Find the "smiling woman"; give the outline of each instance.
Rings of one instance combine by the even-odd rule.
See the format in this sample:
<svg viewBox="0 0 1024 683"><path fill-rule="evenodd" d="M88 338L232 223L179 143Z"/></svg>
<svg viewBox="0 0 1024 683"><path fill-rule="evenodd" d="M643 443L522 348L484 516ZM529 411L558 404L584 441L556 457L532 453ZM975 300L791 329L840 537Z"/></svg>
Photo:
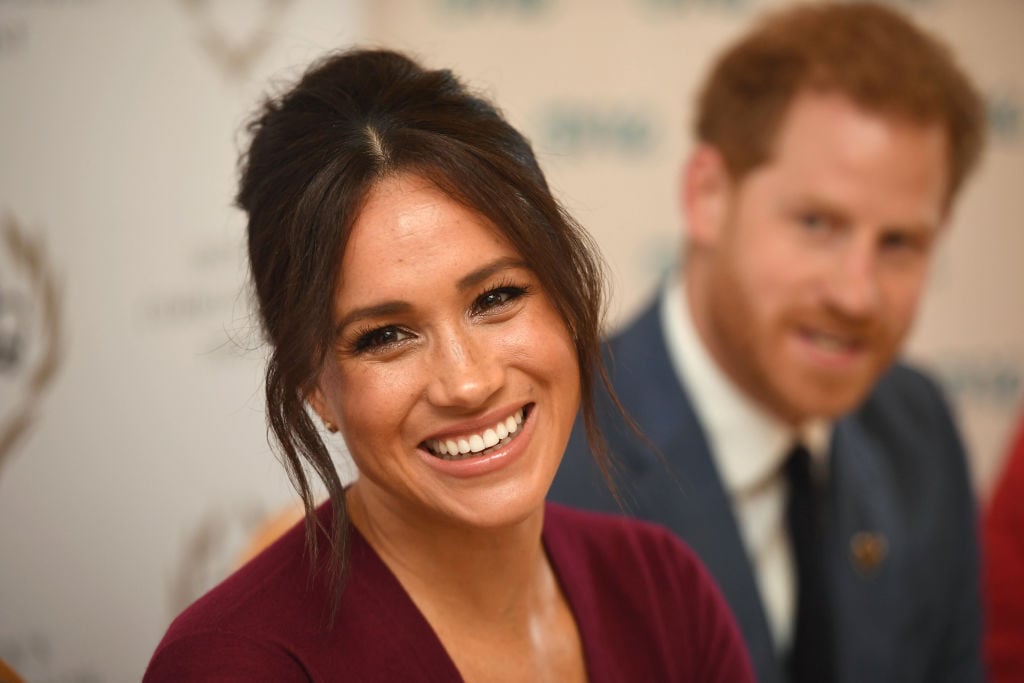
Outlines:
<svg viewBox="0 0 1024 683"><path fill-rule="evenodd" d="M359 529L398 515L400 524L429 518L444 524L498 528L536 516L539 524L544 498L565 447L579 402L579 378L574 346L567 327L535 274L491 221L446 196L431 183L411 174L399 174L379 181L370 192L352 228L344 256L334 310L339 323L334 351L327 359L310 399L318 415L340 428L361 475L346 493L347 507ZM376 532L390 538L394 532L379 528Z"/></svg>
<svg viewBox="0 0 1024 683"><path fill-rule="evenodd" d="M270 427L306 508L306 525L298 525L177 618L152 657L145 680L563 681L652 680L745 681L752 676L735 625L703 568L684 545L661 528L544 503L580 407L597 457L608 470L591 398L593 378L603 379L599 335L604 299L600 260L587 235L554 200L527 141L486 101L472 94L448 71L428 71L395 52L354 51L326 57L283 95L266 102L251 126L252 143L243 161L238 203L247 213L251 272L263 328L271 348L266 384ZM341 434L360 473L356 481L344 489L312 416ZM330 499L316 509L310 476L322 479Z"/></svg>

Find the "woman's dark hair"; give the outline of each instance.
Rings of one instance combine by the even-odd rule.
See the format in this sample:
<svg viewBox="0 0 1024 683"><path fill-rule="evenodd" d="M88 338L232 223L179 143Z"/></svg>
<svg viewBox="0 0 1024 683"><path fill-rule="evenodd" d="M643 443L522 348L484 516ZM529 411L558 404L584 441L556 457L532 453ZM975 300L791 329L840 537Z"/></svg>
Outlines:
<svg viewBox="0 0 1024 683"><path fill-rule="evenodd" d="M334 516L329 532L332 573L339 595L346 562L347 522L342 485L330 456L305 406L334 342L333 302L346 243L369 190L383 179L398 174L413 174L434 183L445 194L489 219L522 256L561 315L575 345L580 371L582 409L588 438L606 479L611 483L608 452L597 428L593 398L595 376L608 384L600 353L600 335L605 303L605 281L600 257L591 239L554 199L527 140L486 100L472 93L448 70L427 70L401 54L383 50L352 50L318 60L284 95L266 100L249 126L251 144L240 160L239 206L248 214L248 258L262 327L271 349L265 376L269 426L293 483L305 503L308 550L316 554L318 532L309 474L314 471L325 484Z"/></svg>

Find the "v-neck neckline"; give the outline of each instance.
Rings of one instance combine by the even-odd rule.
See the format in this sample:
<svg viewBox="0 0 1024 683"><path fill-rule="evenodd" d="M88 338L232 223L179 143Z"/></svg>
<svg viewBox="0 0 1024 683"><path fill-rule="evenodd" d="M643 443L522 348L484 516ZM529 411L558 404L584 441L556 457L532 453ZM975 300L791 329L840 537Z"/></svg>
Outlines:
<svg viewBox="0 0 1024 683"><path fill-rule="evenodd" d="M465 681L437 633L395 574L354 524L351 524L351 555L353 569L357 562L366 563L369 574L381 577L379 588L385 591L375 597L375 602L388 611L390 620L395 626L395 633L403 633L402 638L410 644L419 643L429 646L416 648L417 666L425 677L420 680ZM593 682L591 644L594 640L593 627L586 621L578 618L582 607L585 614L595 611L589 598L563 579L564 563L572 559L561 555L557 544L552 548L549 521L551 507L546 505L542 532L540 540L556 581L573 616L582 649L587 681ZM436 678L440 673L444 678ZM426 650L434 652L431 656Z"/></svg>

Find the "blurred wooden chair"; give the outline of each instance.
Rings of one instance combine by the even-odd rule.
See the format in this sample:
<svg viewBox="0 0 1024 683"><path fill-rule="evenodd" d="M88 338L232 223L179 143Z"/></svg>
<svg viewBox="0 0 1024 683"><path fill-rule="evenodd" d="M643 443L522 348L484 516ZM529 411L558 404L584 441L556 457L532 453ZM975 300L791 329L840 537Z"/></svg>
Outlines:
<svg viewBox="0 0 1024 683"><path fill-rule="evenodd" d="M25 683L24 679L17 674L1 657L0 659L0 683Z"/></svg>
<svg viewBox="0 0 1024 683"><path fill-rule="evenodd" d="M303 519L305 508L298 502L288 506L272 515L256 528L249 540L240 553L236 562L235 568L241 567L261 552L297 523Z"/></svg>

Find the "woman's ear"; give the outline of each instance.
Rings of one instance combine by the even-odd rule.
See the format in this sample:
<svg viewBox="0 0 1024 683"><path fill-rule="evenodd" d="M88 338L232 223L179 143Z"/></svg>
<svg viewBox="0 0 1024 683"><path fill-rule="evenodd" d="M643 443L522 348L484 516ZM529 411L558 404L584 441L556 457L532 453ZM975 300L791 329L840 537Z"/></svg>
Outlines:
<svg viewBox="0 0 1024 683"><path fill-rule="evenodd" d="M322 391L318 383L315 388L307 395L306 400L309 405L321 420L324 426L330 433L338 433L338 428L334 421L330 418L330 413L327 409L327 403L324 398Z"/></svg>
<svg viewBox="0 0 1024 683"><path fill-rule="evenodd" d="M730 197L732 190L731 178L721 153L713 146L701 143L693 151L684 169L681 200L685 219L688 243L697 246L713 246L718 238L728 214Z"/></svg>

